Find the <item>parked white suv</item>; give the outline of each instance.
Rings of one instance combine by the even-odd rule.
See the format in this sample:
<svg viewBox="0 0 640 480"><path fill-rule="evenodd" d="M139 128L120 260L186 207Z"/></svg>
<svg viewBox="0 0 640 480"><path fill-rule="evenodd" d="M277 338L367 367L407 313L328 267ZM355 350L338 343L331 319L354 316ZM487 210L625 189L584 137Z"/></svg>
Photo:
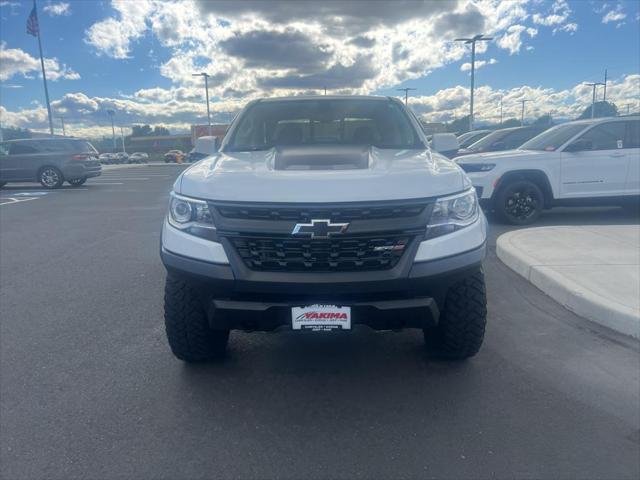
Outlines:
<svg viewBox="0 0 640 480"><path fill-rule="evenodd" d="M478 193L482 206L493 210L506 222L519 225L535 222L543 209L561 205L585 205L638 204L640 197L640 116L629 116L570 122L556 126L531 139L515 150L469 155L454 159L467 173Z"/></svg>
<svg viewBox="0 0 640 480"><path fill-rule="evenodd" d="M162 232L161 257L168 272L165 291L165 324L170 347L177 357L188 362L208 360L224 354L230 330L272 330L282 327L297 330L349 330L358 323L377 329L418 328L439 339L443 354L458 359L474 355L482 345L486 319L486 292L481 264L485 254L486 220L478 204L476 194L464 171L442 155L430 150L416 117L398 100L384 97L321 97L284 98L253 101L241 112L215 154L189 167L175 182Z"/></svg>

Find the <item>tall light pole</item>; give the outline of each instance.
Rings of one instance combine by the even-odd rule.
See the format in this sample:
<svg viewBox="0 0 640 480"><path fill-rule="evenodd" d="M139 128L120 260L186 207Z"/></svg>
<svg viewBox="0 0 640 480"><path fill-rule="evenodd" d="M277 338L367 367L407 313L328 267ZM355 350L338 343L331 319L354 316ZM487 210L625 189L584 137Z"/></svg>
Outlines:
<svg viewBox="0 0 640 480"><path fill-rule="evenodd" d="M114 117L115 111L110 109L111 110L107 110L107 114L110 116L111 120L112 129L113 149L114 154L117 148L116 145L115 129L114 124Z"/></svg>
<svg viewBox="0 0 640 480"><path fill-rule="evenodd" d="M501 94L500 99L500 126L502 126L503 120L503 97Z"/></svg>
<svg viewBox="0 0 640 480"><path fill-rule="evenodd" d="M521 102L521 126L525 125L524 124L524 117L525 107L525 103L530 101L531 100L524 99L519 101Z"/></svg>
<svg viewBox="0 0 640 480"><path fill-rule="evenodd" d="M471 44L472 55L471 64L471 77L470 100L470 110L469 127L469 131L473 131L474 113L474 95L475 73L475 52L476 42L481 41L489 41L493 39L493 37L485 37L484 34L478 34L471 38L458 38L453 41L462 42L466 44Z"/></svg>
<svg viewBox="0 0 640 480"><path fill-rule="evenodd" d="M195 73L191 75L194 76L200 76L204 77L205 81L206 100L207 108L208 125L209 131L209 136L213 135L212 134L212 128L210 110L209 102L208 83L208 79L210 75L204 72L199 72L201 73Z"/></svg>
<svg viewBox="0 0 640 480"><path fill-rule="evenodd" d="M398 88L397 91L404 91L405 93L405 106L408 105L408 92L411 91L416 90L416 88Z"/></svg>
<svg viewBox="0 0 640 480"><path fill-rule="evenodd" d="M595 110L596 94L596 90L597 86L604 85L604 83L600 82L584 82L583 84L585 85L592 86L593 89L592 94L592 99L591 118L593 119L595 116Z"/></svg>
<svg viewBox="0 0 640 480"><path fill-rule="evenodd" d="M607 86L607 69L605 69L604 76L604 88L603 97L603 101L606 102Z"/></svg>
<svg viewBox="0 0 640 480"><path fill-rule="evenodd" d="M64 117L60 115L56 117L60 119L62 128L63 136L66 136L65 126L64 121Z"/></svg>
<svg viewBox="0 0 640 480"><path fill-rule="evenodd" d="M122 125L120 128L121 132L122 150L125 154L126 153L124 137L123 129Z"/></svg>

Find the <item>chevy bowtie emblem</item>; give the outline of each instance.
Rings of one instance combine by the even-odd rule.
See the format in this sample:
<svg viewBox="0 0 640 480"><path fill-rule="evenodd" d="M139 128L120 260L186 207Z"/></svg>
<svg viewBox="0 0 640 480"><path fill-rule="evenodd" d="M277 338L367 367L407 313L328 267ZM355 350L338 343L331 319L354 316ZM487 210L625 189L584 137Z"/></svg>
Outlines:
<svg viewBox="0 0 640 480"><path fill-rule="evenodd" d="M344 233L348 227L350 223L331 223L331 221L327 219L313 219L309 224L300 223L296 224L292 232L292 235L305 235L309 236L313 239L326 239L334 235Z"/></svg>

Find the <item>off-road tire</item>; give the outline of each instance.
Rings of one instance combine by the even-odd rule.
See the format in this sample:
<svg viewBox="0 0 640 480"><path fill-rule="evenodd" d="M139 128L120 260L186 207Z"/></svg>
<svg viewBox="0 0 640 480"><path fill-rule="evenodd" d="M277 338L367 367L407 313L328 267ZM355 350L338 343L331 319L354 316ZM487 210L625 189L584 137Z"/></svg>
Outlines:
<svg viewBox="0 0 640 480"><path fill-rule="evenodd" d="M479 350L483 342L485 330L487 313L486 302L486 292L483 272L479 271L467 277L450 287L446 296L444 309L441 314L438 326L435 331L439 351L443 357L451 359L464 359L474 356ZM431 331L425 331L425 342L429 344Z"/></svg>
<svg viewBox="0 0 640 480"><path fill-rule="evenodd" d="M80 178L68 180L68 182L71 186L76 187L83 185L86 181L87 179L85 176L84 178Z"/></svg>
<svg viewBox="0 0 640 480"><path fill-rule="evenodd" d="M165 326L168 342L173 353L178 359L191 363L204 362L223 358L225 354L229 336L229 330L214 330L210 328L203 300L197 289L188 283L169 274L168 273L165 286L164 307Z"/></svg>
<svg viewBox="0 0 640 480"><path fill-rule="evenodd" d="M502 222L514 225L527 225L536 221L540 215L544 207L544 194L538 185L528 180L516 180L509 182L501 187L497 194L494 204L494 209L499 218ZM519 207L518 202L524 203Z"/></svg>

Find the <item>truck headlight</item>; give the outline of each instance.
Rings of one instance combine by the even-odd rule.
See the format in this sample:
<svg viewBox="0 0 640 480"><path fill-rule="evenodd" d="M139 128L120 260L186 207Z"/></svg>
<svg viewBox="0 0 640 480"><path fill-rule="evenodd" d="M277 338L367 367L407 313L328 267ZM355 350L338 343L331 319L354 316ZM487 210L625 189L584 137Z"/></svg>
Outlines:
<svg viewBox="0 0 640 480"><path fill-rule="evenodd" d="M168 221L174 227L186 231L195 235L205 237L210 236L202 231L215 230L213 218L205 201L182 196L172 192L169 204Z"/></svg>
<svg viewBox="0 0 640 480"><path fill-rule="evenodd" d="M427 239L436 237L456 231L472 224L479 218L479 210L477 197L475 189L472 188L464 192L456 195L440 198L435 202L427 229L426 234Z"/></svg>

